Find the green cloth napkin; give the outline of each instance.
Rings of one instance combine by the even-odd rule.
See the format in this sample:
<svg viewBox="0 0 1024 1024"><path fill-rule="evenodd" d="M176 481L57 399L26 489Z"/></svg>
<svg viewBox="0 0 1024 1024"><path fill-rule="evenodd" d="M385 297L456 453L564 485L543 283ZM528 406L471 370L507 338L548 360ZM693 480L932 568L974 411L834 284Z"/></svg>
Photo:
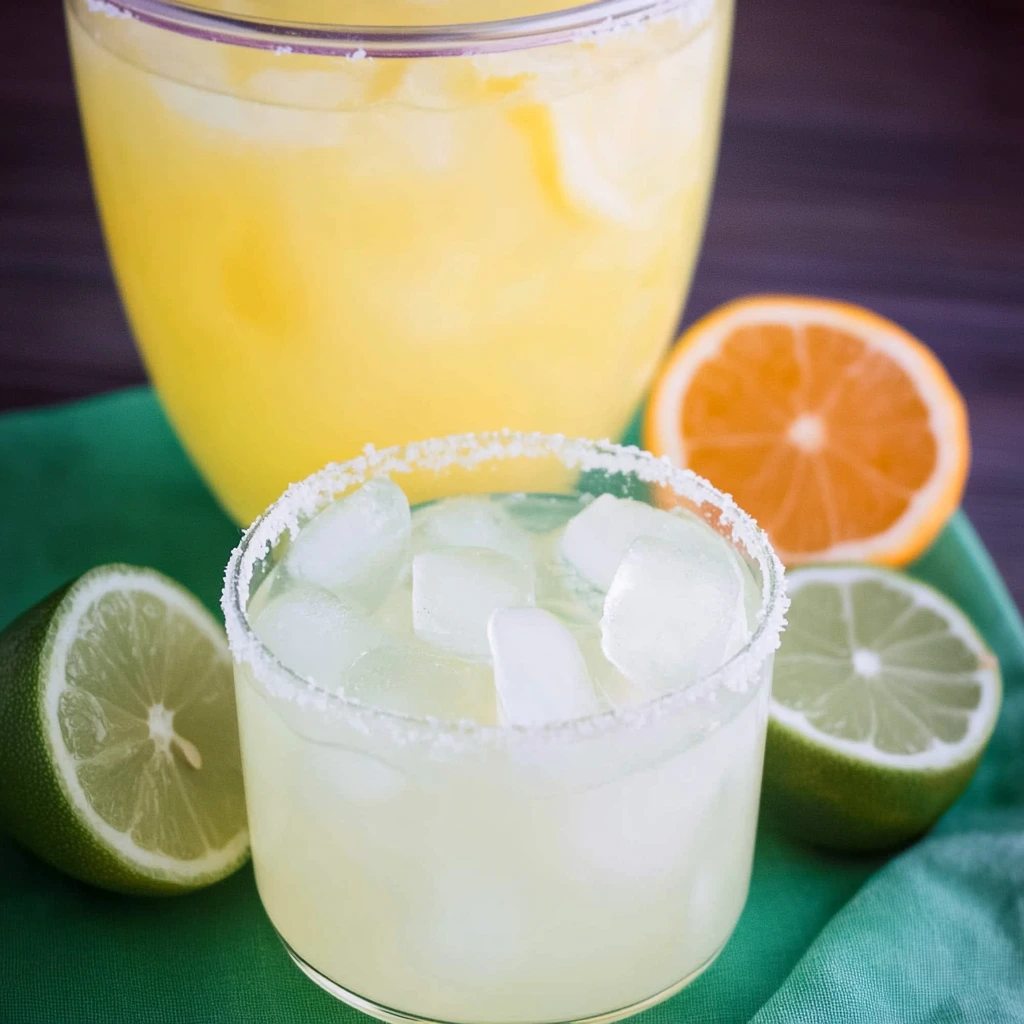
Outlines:
<svg viewBox="0 0 1024 1024"><path fill-rule="evenodd" d="M1006 686L1005 707L994 740L970 789L930 836L892 859L827 856L763 831L759 838L750 897L736 933L715 965L686 991L636 1019L655 1024L753 1022L861 1022L865 1023L1024 1022L1024 626L968 520L961 513L912 571L946 591L972 618L1001 658ZM291 965L260 908L250 868L201 893L170 899L128 898L93 890L60 875L5 838L0 838L0 1023L5 1024L260 1024L355 1023L366 1019L321 992ZM97 563L116 560L152 565L180 580L216 610L223 566L239 534L207 493L174 439L151 393L144 388L61 408L0 416L0 626L61 583Z"/></svg>

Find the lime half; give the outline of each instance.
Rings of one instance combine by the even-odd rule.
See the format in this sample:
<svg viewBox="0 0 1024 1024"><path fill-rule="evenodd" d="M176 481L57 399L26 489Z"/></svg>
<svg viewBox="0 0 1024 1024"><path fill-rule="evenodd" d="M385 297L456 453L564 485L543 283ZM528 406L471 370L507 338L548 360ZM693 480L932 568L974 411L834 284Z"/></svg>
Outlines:
<svg viewBox="0 0 1024 1024"><path fill-rule="evenodd" d="M0 634L0 820L13 835L47 861L82 880L118 891L164 893L186 891L215 881L235 870L247 857L248 843L230 659L222 629L192 594L154 570L107 564L88 572L30 609Z"/></svg>
<svg viewBox="0 0 1024 1024"><path fill-rule="evenodd" d="M929 828L967 786L993 729L1002 699L998 661L962 612L936 590L897 572L869 566L828 565L802 568L787 574L790 597L789 624L776 657L764 783L766 812L801 838L829 847L851 850L880 849L905 842Z"/></svg>

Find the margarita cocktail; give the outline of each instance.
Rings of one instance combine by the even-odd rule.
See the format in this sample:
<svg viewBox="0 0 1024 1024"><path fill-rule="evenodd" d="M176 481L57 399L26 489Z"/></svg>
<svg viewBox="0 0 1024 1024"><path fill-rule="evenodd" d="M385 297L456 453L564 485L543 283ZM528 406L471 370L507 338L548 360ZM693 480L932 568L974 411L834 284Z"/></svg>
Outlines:
<svg viewBox="0 0 1024 1024"><path fill-rule="evenodd" d="M729 937L747 895L757 815L772 660L785 610L780 566L759 530L730 500L696 477L638 451L556 437L504 434L452 438L367 454L296 484L251 527L229 565L224 604L236 672L237 700L253 858L262 903L298 965L327 990L381 1019L519 1023L621 1017L676 990L708 966ZM493 481L532 474L546 493L493 493ZM410 480L428 500L410 508L404 487Z"/></svg>

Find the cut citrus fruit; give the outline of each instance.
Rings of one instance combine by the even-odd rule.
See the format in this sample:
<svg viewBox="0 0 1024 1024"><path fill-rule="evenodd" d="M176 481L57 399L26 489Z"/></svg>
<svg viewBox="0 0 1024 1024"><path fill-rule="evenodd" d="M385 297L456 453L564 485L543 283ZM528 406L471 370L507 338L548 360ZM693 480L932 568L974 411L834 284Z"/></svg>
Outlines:
<svg viewBox="0 0 1024 1024"><path fill-rule="evenodd" d="M644 444L649 450L690 468L727 492L765 528L784 563L855 560L900 565L925 550L960 502L969 463L969 441L965 403L934 354L893 322L860 307L822 299L757 295L726 304L690 327L672 352L655 385L644 423Z"/></svg>
<svg viewBox="0 0 1024 1024"><path fill-rule="evenodd" d="M0 632L0 815L9 832L44 859L81 880L119 891L169 893L190 890L225 877L246 859L248 844L230 658L222 628L190 592L153 570L108 564L91 570L36 605Z"/></svg>
<svg viewBox="0 0 1024 1024"><path fill-rule="evenodd" d="M969 782L995 724L1002 696L998 662L963 613L936 590L903 574L871 566L826 565L801 568L788 573L789 623L775 660L764 786L765 810L802 838L830 847L853 850L880 849L906 841L927 829L954 801Z"/></svg>

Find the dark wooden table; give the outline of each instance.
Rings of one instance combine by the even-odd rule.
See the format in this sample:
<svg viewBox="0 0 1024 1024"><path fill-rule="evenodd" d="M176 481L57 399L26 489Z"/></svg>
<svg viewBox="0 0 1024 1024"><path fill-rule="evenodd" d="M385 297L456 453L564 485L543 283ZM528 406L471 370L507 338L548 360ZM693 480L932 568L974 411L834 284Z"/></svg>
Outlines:
<svg viewBox="0 0 1024 1024"><path fill-rule="evenodd" d="M868 0L827 4L817 0L739 0L735 53L717 187L704 251L687 312L689 320L736 294L765 290L816 293L859 301L899 321L935 348L969 399L975 459L965 504L1020 603L1024 602L1024 203L1024 0ZM0 408L49 404L143 380L107 264L89 187L57 0L13 4L5 13L5 51L0 76Z"/></svg>

